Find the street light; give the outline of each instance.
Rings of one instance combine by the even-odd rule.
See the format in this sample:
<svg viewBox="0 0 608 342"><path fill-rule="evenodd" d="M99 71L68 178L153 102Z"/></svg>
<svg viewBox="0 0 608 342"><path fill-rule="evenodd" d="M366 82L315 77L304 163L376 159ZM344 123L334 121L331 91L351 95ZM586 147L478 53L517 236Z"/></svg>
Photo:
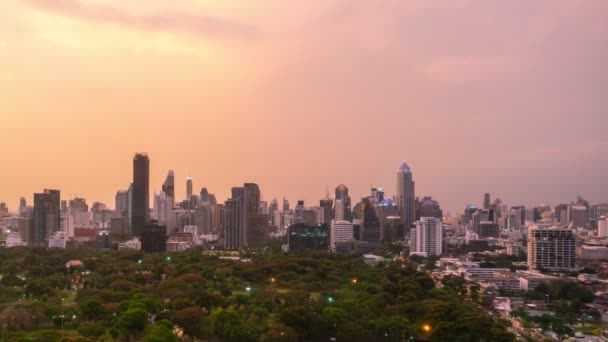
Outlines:
<svg viewBox="0 0 608 342"><path fill-rule="evenodd" d="M428 324L424 324L422 327L425 332L428 333L431 331L431 326Z"/></svg>
<svg viewBox="0 0 608 342"><path fill-rule="evenodd" d="M252 291L251 290L251 287L247 286L245 290L248 292Z"/></svg>
<svg viewBox="0 0 608 342"><path fill-rule="evenodd" d="M354 284L357 284L358 280L355 278L353 278L351 282Z"/></svg>

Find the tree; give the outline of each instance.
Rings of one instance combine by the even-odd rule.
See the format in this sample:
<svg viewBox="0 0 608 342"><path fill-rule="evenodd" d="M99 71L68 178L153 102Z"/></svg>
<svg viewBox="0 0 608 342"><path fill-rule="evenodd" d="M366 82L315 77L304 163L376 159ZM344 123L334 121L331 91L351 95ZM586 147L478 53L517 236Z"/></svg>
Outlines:
<svg viewBox="0 0 608 342"><path fill-rule="evenodd" d="M145 310L137 308L129 309L120 314L118 321L118 325L122 328L131 333L135 333L143 331L148 321L148 314Z"/></svg>
<svg viewBox="0 0 608 342"><path fill-rule="evenodd" d="M143 337L142 342L177 342L178 340L177 336L173 332L171 329L164 325L153 325L149 330L145 336Z"/></svg>

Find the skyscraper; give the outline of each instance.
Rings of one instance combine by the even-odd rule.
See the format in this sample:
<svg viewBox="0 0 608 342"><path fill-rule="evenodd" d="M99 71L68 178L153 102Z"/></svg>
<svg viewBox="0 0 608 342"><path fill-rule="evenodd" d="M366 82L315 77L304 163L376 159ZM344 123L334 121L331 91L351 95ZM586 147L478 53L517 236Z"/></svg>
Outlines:
<svg viewBox="0 0 608 342"><path fill-rule="evenodd" d="M352 221L351 200L349 194L349 189L343 184L341 184L336 187L335 192L335 199L336 201L340 200L342 203L342 210L343 212L342 217L335 217L335 219L340 220L342 219L348 221Z"/></svg>
<svg viewBox="0 0 608 342"><path fill-rule="evenodd" d="M443 230L441 220L433 217L422 217L418 222L417 220L415 227L411 228L410 241L411 253L426 256L436 255L439 256L442 254Z"/></svg>
<svg viewBox="0 0 608 342"><path fill-rule="evenodd" d="M132 195L131 226L133 235L140 235L142 229L149 220L149 159L147 154L143 153L137 153L133 160L133 172Z"/></svg>
<svg viewBox="0 0 608 342"><path fill-rule="evenodd" d="M173 170L169 170L166 178L161 188L163 193L172 198L172 207L176 206L175 205L175 187L174 172Z"/></svg>
<svg viewBox="0 0 608 342"><path fill-rule="evenodd" d="M413 172L406 162L404 162L399 168L397 172L397 197L396 197L399 216L403 219L405 229L409 229L414 221L415 217L415 193L413 177Z"/></svg>
<svg viewBox="0 0 608 342"><path fill-rule="evenodd" d="M34 221L32 239L32 243L36 245L46 245L48 238L61 229L60 202L60 190L51 190L45 189L43 193L38 193L34 194L34 213L33 211Z"/></svg>
<svg viewBox="0 0 608 342"><path fill-rule="evenodd" d="M351 242L353 239L353 224L348 221L343 221L331 220L330 243L330 250L336 250L336 244Z"/></svg>
<svg viewBox="0 0 608 342"><path fill-rule="evenodd" d="M120 190L116 192L115 199L115 217L121 218L119 217L127 216L128 208L128 191L126 190Z"/></svg>
<svg viewBox="0 0 608 342"><path fill-rule="evenodd" d="M557 227L545 228L534 226L529 228L528 239L528 266L532 269L547 269L553 271L568 271L576 268L576 242L574 232L569 229Z"/></svg>
<svg viewBox="0 0 608 342"><path fill-rule="evenodd" d="M369 197L363 199L361 210L361 216L363 220L363 240L368 242L368 247L372 250L380 246L381 238L381 226L374 205Z"/></svg>
<svg viewBox="0 0 608 342"><path fill-rule="evenodd" d="M333 210L333 200L329 198L325 198L325 199L320 200L320 207L323 208L323 218L322 223L329 224L333 218L334 217Z"/></svg>
<svg viewBox="0 0 608 342"><path fill-rule="evenodd" d="M491 201L489 192L484 194L483 209L489 210L490 209Z"/></svg>
<svg viewBox="0 0 608 342"><path fill-rule="evenodd" d="M191 177L187 177L186 184L186 200L190 201L193 194L193 182Z"/></svg>

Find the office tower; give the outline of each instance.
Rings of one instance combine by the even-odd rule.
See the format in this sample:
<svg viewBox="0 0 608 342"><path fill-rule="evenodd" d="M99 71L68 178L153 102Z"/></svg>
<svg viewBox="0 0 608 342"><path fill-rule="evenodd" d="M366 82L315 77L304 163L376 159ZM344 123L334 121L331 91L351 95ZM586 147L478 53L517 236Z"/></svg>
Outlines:
<svg viewBox="0 0 608 342"><path fill-rule="evenodd" d="M525 206L512 206L510 210L515 216L519 218L520 222L520 225L523 226L525 225Z"/></svg>
<svg viewBox="0 0 608 342"><path fill-rule="evenodd" d="M418 221L422 217L433 217L441 219L443 218L443 213L438 202L434 200L430 196L426 196L420 201L416 198L416 217Z"/></svg>
<svg viewBox="0 0 608 342"><path fill-rule="evenodd" d="M436 255L441 256L442 252L443 230L441 220L437 218L429 217L422 217L416 224L414 228L411 228L410 241L411 254L416 254L426 256Z"/></svg>
<svg viewBox="0 0 608 342"><path fill-rule="evenodd" d="M128 191L126 190L120 190L116 192L115 199L115 216L116 218L120 218L127 215L128 207Z"/></svg>
<svg viewBox="0 0 608 342"><path fill-rule="evenodd" d="M75 216L78 213L83 212L87 212L89 211L89 207L87 203L86 204L86 199L77 197L75 198L70 200L69 203L69 213Z"/></svg>
<svg viewBox="0 0 608 342"><path fill-rule="evenodd" d="M214 225L215 213L215 206L209 203L204 203L197 207L194 214L194 224L197 228L197 235L206 234L212 234Z"/></svg>
<svg viewBox="0 0 608 342"><path fill-rule="evenodd" d="M562 225L564 226L568 225L567 218L567 213L568 205L566 204L559 204L554 207L555 217L558 222Z"/></svg>
<svg viewBox="0 0 608 342"><path fill-rule="evenodd" d="M397 172L397 194L396 199L399 215L402 219L406 228L409 229L412 225L415 219L415 184L413 180L413 172L406 162L403 162Z"/></svg>
<svg viewBox="0 0 608 342"><path fill-rule="evenodd" d="M608 204L596 204L598 205L593 205L590 209L590 220L594 225L594 227L597 227L597 223L602 216L608 216Z"/></svg>
<svg viewBox="0 0 608 342"><path fill-rule="evenodd" d="M529 227L528 238L528 266L532 269L544 269L552 271L569 271L576 269L576 242L574 233L571 229L557 227L543 228L536 226Z"/></svg>
<svg viewBox="0 0 608 342"><path fill-rule="evenodd" d="M393 218L398 217L401 222L400 216L399 218L398 213L397 207L394 202L391 198L383 198L375 207L377 216L380 222L381 236L382 241L395 241L401 239L393 234L394 232L390 229L394 228L394 224L390 222L389 217Z"/></svg>
<svg viewBox="0 0 608 342"><path fill-rule="evenodd" d="M404 240L404 235L403 222L399 216L387 216L383 221L381 225L382 231L382 238L383 242L387 242L390 243L398 241Z"/></svg>
<svg viewBox="0 0 608 342"><path fill-rule="evenodd" d="M169 170L165 180L161 188L162 192L166 194L168 197L172 198L172 207L174 206L175 202L175 181L174 172L173 170Z"/></svg>
<svg viewBox="0 0 608 342"><path fill-rule="evenodd" d="M324 223L329 224L333 218L334 217L333 200L329 198L325 198L325 199L320 200L320 206L323 210L323 218L321 223Z"/></svg>
<svg viewBox="0 0 608 342"><path fill-rule="evenodd" d="M200 203L203 204L210 203L210 197L207 188L202 188L200 192Z"/></svg>
<svg viewBox="0 0 608 342"><path fill-rule="evenodd" d="M243 208L242 207L243 203L241 197L235 197L235 192L233 187L233 197L225 201L225 222L224 243L224 247L228 249L239 249L243 244L243 237L242 220L241 220Z"/></svg>
<svg viewBox="0 0 608 342"><path fill-rule="evenodd" d="M488 238L500 238L500 231L499 226L498 224L491 221L480 221L476 226L476 231L475 231L481 239Z"/></svg>
<svg viewBox="0 0 608 342"><path fill-rule="evenodd" d="M376 210L370 198L369 197L363 199L361 207L361 212L363 232L363 240L368 242L368 248L372 250L379 247L381 242L381 231L380 222L377 215Z"/></svg>
<svg viewBox="0 0 608 342"><path fill-rule="evenodd" d="M379 188L372 187L370 193L370 199L373 205L375 206L384 200L384 191L383 189L378 187Z"/></svg>
<svg viewBox="0 0 608 342"><path fill-rule="evenodd" d="M19 213L20 213L24 211L27 207L27 202L24 196L20 198Z"/></svg>
<svg viewBox="0 0 608 342"><path fill-rule="evenodd" d="M191 177L187 177L186 184L186 199L189 200L192 198L193 192L193 182Z"/></svg>
<svg viewBox="0 0 608 342"><path fill-rule="evenodd" d="M490 209L491 205L490 203L491 203L490 195L489 193L485 193L484 196L483 205L483 209Z"/></svg>
<svg viewBox="0 0 608 342"><path fill-rule="evenodd" d="M286 212L290 210L290 205L288 200L284 198L283 199L283 203L282 208L283 206L283 212Z"/></svg>
<svg viewBox="0 0 608 342"><path fill-rule="evenodd" d="M64 233L67 238L73 237L74 235L74 225L75 227L74 219L73 215L72 215L68 213L64 213L62 214L61 215L61 229Z"/></svg>
<svg viewBox="0 0 608 342"><path fill-rule="evenodd" d="M133 175L132 190L131 213L131 224L132 234L139 236L143 227L149 220L149 166L150 162L147 154L141 153L137 153L133 160Z"/></svg>
<svg viewBox="0 0 608 342"><path fill-rule="evenodd" d="M141 250L148 253L161 253L166 251L167 233L167 227L159 225L155 222L146 222L141 226L139 230L141 243Z"/></svg>
<svg viewBox="0 0 608 342"><path fill-rule="evenodd" d="M266 201L260 201L260 204L259 213L268 215L268 202Z"/></svg>
<svg viewBox="0 0 608 342"><path fill-rule="evenodd" d="M598 226L598 237L608 237L608 220L606 216L601 216L598 220L597 222Z"/></svg>
<svg viewBox="0 0 608 342"><path fill-rule="evenodd" d="M68 214L69 212L68 201L64 200L62 200L61 203L61 214Z"/></svg>
<svg viewBox="0 0 608 342"><path fill-rule="evenodd" d="M277 219L276 221L277 216L276 213L279 212L278 207L278 202L275 197L270 203L268 209L268 214L270 218L271 222L271 226L278 227L280 227L280 224L277 224Z"/></svg>
<svg viewBox="0 0 608 342"><path fill-rule="evenodd" d="M465 207L465 208L462 221L466 224L473 220L473 216L478 210L477 206L473 205L469 205Z"/></svg>
<svg viewBox="0 0 608 342"><path fill-rule="evenodd" d="M567 223L573 225L573 227L585 227L589 226L590 219L589 210L587 206L580 204L570 204L567 208Z"/></svg>
<svg viewBox="0 0 608 342"><path fill-rule="evenodd" d="M344 203L342 200L338 199L335 200L334 211L334 219L338 221L343 221L345 220L344 207Z"/></svg>
<svg viewBox="0 0 608 342"><path fill-rule="evenodd" d="M336 203L339 199L342 203L342 208L343 216L342 218L336 217L334 218L348 221L352 221L351 200L349 196L349 189L343 184L341 184L336 187L335 192L335 197Z"/></svg>
<svg viewBox="0 0 608 342"><path fill-rule="evenodd" d="M30 243L33 243L34 231L34 211L32 206L26 206L21 209L19 219L19 231L21 235L23 241Z"/></svg>
<svg viewBox="0 0 608 342"><path fill-rule="evenodd" d="M31 243L37 245L46 245L48 240L53 234L61 229L60 202L60 190L51 190L45 189L43 193L38 193L34 194L34 210L33 214L34 218L34 225Z"/></svg>
<svg viewBox="0 0 608 342"><path fill-rule="evenodd" d="M160 225L169 226L171 214L171 212L173 209L173 198L164 192L158 194L154 193L154 218Z"/></svg>
<svg viewBox="0 0 608 342"><path fill-rule="evenodd" d="M5 217L11 216L9 214L8 206L4 202L0 202L0 218Z"/></svg>
<svg viewBox="0 0 608 342"><path fill-rule="evenodd" d="M288 228L288 245L290 251L299 251L311 249L314 250L327 250L329 245L329 230L328 225L324 224L318 225L309 225L300 223L292 225Z"/></svg>
<svg viewBox="0 0 608 342"><path fill-rule="evenodd" d="M348 221L342 221L332 220L331 222L330 245L330 249L334 251L336 250L336 244L345 243L350 243L353 239L353 224Z"/></svg>

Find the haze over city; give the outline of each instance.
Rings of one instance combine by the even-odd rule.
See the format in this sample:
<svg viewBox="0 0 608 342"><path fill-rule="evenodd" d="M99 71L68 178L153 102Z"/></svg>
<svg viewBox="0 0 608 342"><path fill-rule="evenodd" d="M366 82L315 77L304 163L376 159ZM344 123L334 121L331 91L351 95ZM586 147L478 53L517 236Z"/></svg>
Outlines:
<svg viewBox="0 0 608 342"><path fill-rule="evenodd" d="M229 197L230 186L248 181L259 183L265 200L285 198L313 203L341 183L348 185L355 200L368 194L370 185L383 187L389 196L395 195L395 171L404 159L413 167L417 194L434 196L449 212L461 211L468 203L479 203L483 193L488 191L511 204L554 204L573 201L579 193L591 202L606 202L607 138L608 25L605 20L608 4L604 1L449 1L358 3L349 1L263 2L190 1L174 2L157 1L7 0L0 3L0 109L3 176L0 180L0 196L14 210L20 198L45 188L61 189L64 197L77 196L112 204L115 191L130 183L130 164L134 151L148 152L151 157L150 191L159 190L168 169L176 170L176 197L184 198L186 176L193 176L195 188L206 187L221 200Z"/></svg>

